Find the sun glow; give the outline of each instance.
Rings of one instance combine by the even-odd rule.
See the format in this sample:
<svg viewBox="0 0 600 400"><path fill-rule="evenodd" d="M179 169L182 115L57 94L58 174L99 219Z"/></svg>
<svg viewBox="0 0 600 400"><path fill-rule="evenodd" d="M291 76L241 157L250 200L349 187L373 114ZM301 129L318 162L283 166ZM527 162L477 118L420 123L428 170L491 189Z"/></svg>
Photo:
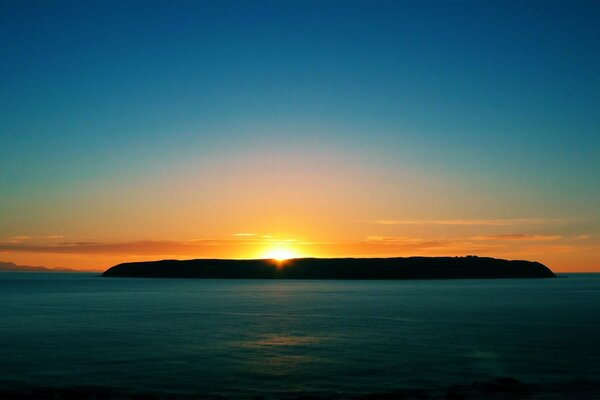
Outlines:
<svg viewBox="0 0 600 400"><path fill-rule="evenodd" d="M271 259L275 260L279 262L282 262L289 259L297 257L297 256L291 249L278 247L279 248L274 248L267 250L264 254L264 258Z"/></svg>

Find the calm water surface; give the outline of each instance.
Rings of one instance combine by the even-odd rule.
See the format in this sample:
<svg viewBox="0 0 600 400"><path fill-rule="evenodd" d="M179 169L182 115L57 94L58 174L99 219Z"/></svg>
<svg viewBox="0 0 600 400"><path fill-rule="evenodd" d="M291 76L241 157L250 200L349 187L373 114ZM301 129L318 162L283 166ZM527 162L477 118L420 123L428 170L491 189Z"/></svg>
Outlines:
<svg viewBox="0 0 600 400"><path fill-rule="evenodd" d="M284 393L361 393L408 388L436 387L508 376L531 382L571 381L583 378L600 381L600 274L573 274L561 279L419 281L294 281L101 278L91 274L0 273L0 384L4 387L47 387L71 385L91 385L121 389L176 394L210 393L236 397L257 395L274 396Z"/></svg>

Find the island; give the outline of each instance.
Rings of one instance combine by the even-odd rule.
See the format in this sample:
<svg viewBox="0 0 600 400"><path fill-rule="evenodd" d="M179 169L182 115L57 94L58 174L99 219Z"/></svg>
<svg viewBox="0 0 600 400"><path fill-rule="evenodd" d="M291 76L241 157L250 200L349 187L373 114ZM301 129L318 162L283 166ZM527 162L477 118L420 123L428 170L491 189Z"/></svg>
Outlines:
<svg viewBox="0 0 600 400"><path fill-rule="evenodd" d="M0 261L0 272L77 272L73 269L61 268L53 268L41 266L32 266L18 265L14 263L10 262L4 262Z"/></svg>
<svg viewBox="0 0 600 400"><path fill-rule="evenodd" d="M479 279L502 278L552 278L556 276L549 268L538 262L517 260L508 260L485 257L467 256L461 257L352 258L298 258L279 261L270 259L251 259L245 260L219 259L169 260L123 263L109 268L100 276L109 277L178 278L224 279L335 279L374 280L425 279Z"/></svg>

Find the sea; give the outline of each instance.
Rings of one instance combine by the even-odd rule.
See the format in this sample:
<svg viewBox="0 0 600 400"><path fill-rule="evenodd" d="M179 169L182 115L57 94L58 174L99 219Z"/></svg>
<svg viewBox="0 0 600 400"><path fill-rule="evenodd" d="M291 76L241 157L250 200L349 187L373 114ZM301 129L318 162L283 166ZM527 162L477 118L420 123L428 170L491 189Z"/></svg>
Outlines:
<svg viewBox="0 0 600 400"><path fill-rule="evenodd" d="M600 398L600 274L563 274L555 279L354 281L311 280L245 280L104 278L94 273L22 273L0 272L0 397L22 397L51 392L55 398L85 398L202 398L263 399L384 397L446 398L452 390L469 394L518 385L521 395L535 393L567 398L584 388L582 398Z"/></svg>

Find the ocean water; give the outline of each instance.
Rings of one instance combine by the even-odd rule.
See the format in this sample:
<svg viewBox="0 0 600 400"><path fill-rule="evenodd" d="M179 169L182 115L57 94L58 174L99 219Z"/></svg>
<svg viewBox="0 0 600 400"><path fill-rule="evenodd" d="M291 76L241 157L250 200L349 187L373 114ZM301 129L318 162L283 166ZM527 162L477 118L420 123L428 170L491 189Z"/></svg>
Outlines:
<svg viewBox="0 0 600 400"><path fill-rule="evenodd" d="M600 274L570 274L558 279L389 281L300 281L101 278L94 274L41 273L0 273L0 386L6 390L65 387L96 387L131 393L181 395L217 395L235 398L276 398L293 394L380 393L403 389L427 389L507 377L538 384L587 380L600 381Z"/></svg>

